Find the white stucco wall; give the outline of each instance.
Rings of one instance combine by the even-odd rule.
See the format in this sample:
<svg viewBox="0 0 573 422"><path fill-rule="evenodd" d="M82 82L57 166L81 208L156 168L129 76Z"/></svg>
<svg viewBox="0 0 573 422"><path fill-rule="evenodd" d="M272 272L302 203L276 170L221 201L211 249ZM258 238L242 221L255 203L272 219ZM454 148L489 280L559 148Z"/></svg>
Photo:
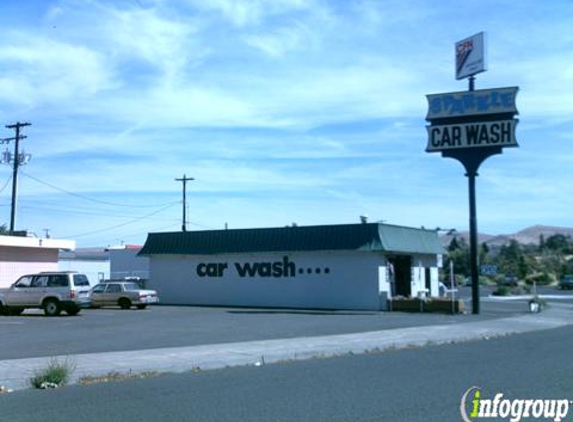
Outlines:
<svg viewBox="0 0 573 422"><path fill-rule="evenodd" d="M58 249L29 248L0 246L0 288L8 287L18 279L22 275L44 271L56 271L58 268L57 259Z"/></svg>
<svg viewBox="0 0 573 422"><path fill-rule="evenodd" d="M429 292L425 293L429 296L439 296L439 290L438 285L439 281L438 264L438 260L436 255L414 255L412 258L412 274L411 287L412 297L417 297L420 292L425 292L427 288L426 281L427 269L429 269L430 281L430 285Z"/></svg>
<svg viewBox="0 0 573 422"><path fill-rule="evenodd" d="M150 260L151 277L148 286L158 291L162 304L174 304L237 306L300 308L374 310L380 309L380 298L379 267L386 265L386 259L382 254L366 252L307 252L303 253L274 253L195 256L152 256ZM257 269L258 273L239 275L247 263L253 271ZM206 271L212 271L210 276L200 276Z"/></svg>
<svg viewBox="0 0 573 422"><path fill-rule="evenodd" d="M145 279L149 278L149 257L138 256L140 249L137 249L110 249L110 260L111 268L110 266L111 278L138 277Z"/></svg>
<svg viewBox="0 0 573 422"><path fill-rule="evenodd" d="M87 260L75 259L68 260L64 259L59 261L58 268L61 271L76 271L87 276L91 286L95 286L101 279L110 279L110 261Z"/></svg>
<svg viewBox="0 0 573 422"><path fill-rule="evenodd" d="M75 241L59 239L47 239L11 236L0 236L0 288L8 287L21 276L27 274L31 274L43 271L58 271L58 249L67 249L71 250L75 249Z"/></svg>

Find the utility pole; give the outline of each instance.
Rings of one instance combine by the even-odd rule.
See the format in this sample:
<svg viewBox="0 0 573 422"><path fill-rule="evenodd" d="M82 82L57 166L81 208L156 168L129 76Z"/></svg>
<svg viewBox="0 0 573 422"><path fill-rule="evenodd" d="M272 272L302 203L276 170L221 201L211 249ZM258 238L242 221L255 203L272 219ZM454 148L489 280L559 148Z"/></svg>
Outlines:
<svg viewBox="0 0 573 422"><path fill-rule="evenodd" d="M20 127L31 126L31 123L24 123L18 122L14 124L5 126L6 128L15 130L15 137L4 139L4 141L15 141L14 154L12 158L13 171L12 184L11 218L10 221L10 233L14 233L15 223L15 217L17 194L17 189L18 167L27 162L27 158L26 154L22 154L22 158L20 155L19 148L19 141L26 138L26 136L20 136Z"/></svg>
<svg viewBox="0 0 573 422"><path fill-rule="evenodd" d="M183 178L176 178L175 181L178 181L182 182L183 192L183 204L182 223L182 231L186 233L186 185L187 181L192 181L196 179L192 178L188 178L184 173Z"/></svg>

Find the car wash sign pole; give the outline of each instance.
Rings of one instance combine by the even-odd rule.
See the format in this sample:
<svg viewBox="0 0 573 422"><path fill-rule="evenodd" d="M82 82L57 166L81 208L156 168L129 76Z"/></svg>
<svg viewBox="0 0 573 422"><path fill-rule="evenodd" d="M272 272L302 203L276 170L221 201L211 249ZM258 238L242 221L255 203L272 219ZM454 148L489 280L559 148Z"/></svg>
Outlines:
<svg viewBox="0 0 573 422"><path fill-rule="evenodd" d="M472 285L472 312L478 315L480 311L479 300L477 221L476 210L475 180L480 165L492 155L501 154L504 147L517 147L515 132L517 121L514 117L518 113L515 102L518 88L513 87L479 90L474 90L475 74L485 71L485 35L481 33L456 43L456 79L469 78L469 91L427 95L429 109L426 119L430 124L427 128L428 138L427 153L441 152L443 157L458 159L465 168L468 179L469 200L470 250L470 265Z"/></svg>

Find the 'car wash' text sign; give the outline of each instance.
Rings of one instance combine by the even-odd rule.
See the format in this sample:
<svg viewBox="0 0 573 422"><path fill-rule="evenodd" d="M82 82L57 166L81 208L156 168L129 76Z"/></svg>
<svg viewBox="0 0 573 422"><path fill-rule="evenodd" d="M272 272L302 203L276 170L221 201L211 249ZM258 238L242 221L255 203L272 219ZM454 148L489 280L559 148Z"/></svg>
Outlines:
<svg viewBox="0 0 573 422"><path fill-rule="evenodd" d="M491 89L427 95L429 107L426 119L432 124L427 126L428 138L427 152L436 152L457 149L464 149L484 147L518 147L515 132L517 120L513 117L518 113L515 100L518 91L517 87Z"/></svg>
<svg viewBox="0 0 573 422"><path fill-rule="evenodd" d="M472 148L490 146L513 147L517 146L517 142L515 136L515 120L506 120L504 121L499 121L475 123L469 123L453 125L437 125L427 126L429 138L427 149L428 152L439 151L458 148Z"/></svg>

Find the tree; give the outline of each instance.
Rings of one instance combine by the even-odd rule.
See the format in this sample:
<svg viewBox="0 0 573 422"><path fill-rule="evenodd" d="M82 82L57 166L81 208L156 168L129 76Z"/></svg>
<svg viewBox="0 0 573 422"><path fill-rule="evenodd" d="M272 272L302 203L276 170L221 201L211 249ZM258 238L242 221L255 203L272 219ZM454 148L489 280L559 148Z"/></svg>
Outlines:
<svg viewBox="0 0 573 422"><path fill-rule="evenodd" d="M569 253L571 249L571 241L570 237L560 234L556 234L547 238L545 242L545 247L550 250L555 252L562 253Z"/></svg>
<svg viewBox="0 0 573 422"><path fill-rule="evenodd" d="M543 252L544 251L546 247L545 238L543 234L540 234L539 239L539 249L538 247L539 252Z"/></svg>
<svg viewBox="0 0 573 422"><path fill-rule="evenodd" d="M498 261L498 264L502 271L508 274L519 275L527 271L524 267L523 252L521 245L516 240L512 239L508 244L502 246L497 257Z"/></svg>
<svg viewBox="0 0 573 422"><path fill-rule="evenodd" d="M448 257L446 260L446 265L449 267L450 260L454 265L454 271L456 274L467 275L469 274L469 246L464 238L460 238L454 237L450 243L448 250Z"/></svg>
<svg viewBox="0 0 573 422"><path fill-rule="evenodd" d="M478 261L480 265L486 264L489 263L489 255L490 249L488 245L484 242L483 241L478 249Z"/></svg>
<svg viewBox="0 0 573 422"><path fill-rule="evenodd" d="M7 226L6 224L2 224L1 226L0 224L0 235L3 235L8 234Z"/></svg>

